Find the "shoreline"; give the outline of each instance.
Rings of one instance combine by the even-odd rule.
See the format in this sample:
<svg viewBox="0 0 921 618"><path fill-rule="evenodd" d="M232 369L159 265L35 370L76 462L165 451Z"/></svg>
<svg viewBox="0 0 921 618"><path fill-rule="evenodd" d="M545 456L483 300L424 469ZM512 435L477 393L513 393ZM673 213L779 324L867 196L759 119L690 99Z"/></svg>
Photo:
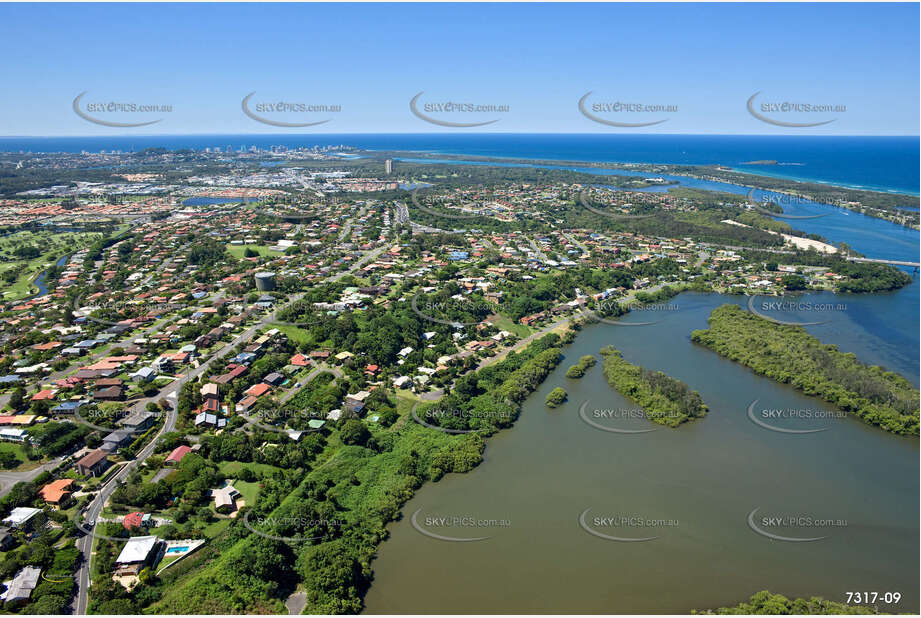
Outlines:
<svg viewBox="0 0 921 618"><path fill-rule="evenodd" d="M515 163L530 165L548 165L594 167L604 169L622 170L640 166L693 167L712 167L716 169L760 177L765 179L782 180L794 182L819 184L829 188L836 188L854 191L861 191L888 196L901 196L921 198L921 192L913 193L887 187L869 187L853 184L845 184L824 180L767 173L761 170L755 171L738 168L742 163L728 165L717 163L660 163L637 161L608 161L532 158L516 156L481 155L431 150L380 150L369 149L362 151L378 156L389 154L408 154L451 159L459 161L466 160L480 162ZM674 175L697 178L697 176L675 172L669 172Z"/></svg>
<svg viewBox="0 0 921 618"><path fill-rule="evenodd" d="M809 196L810 187L803 187L798 191L792 188L773 188L769 186L771 180L805 185L813 184L822 189L855 192L890 199L902 197L915 201L921 206L921 196L901 192L872 190L822 182L758 174L718 164L703 165L600 162L536 159L525 159L517 157L490 157L479 155L461 155L420 151L364 151L379 156L407 160L410 164L430 159L432 164L446 164L453 162L460 164L485 165L492 164L525 167L593 168L606 170L639 173L660 174L726 184L741 188L755 189L788 197L805 199L818 205L839 208L891 223L900 227L916 230L921 229L921 224L909 218L921 213L917 206L882 208L838 200L834 203L823 202L821 197ZM750 178L731 179L719 177L720 173L740 174Z"/></svg>

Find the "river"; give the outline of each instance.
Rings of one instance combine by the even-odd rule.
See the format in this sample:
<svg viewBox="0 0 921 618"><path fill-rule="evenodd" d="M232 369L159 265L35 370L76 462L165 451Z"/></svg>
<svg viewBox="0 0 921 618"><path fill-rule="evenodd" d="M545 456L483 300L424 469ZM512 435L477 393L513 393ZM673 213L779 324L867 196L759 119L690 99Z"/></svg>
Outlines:
<svg viewBox="0 0 921 618"><path fill-rule="evenodd" d="M785 419L772 423L781 428L828 428L820 433L793 435L771 431L751 421L746 411L756 398L760 408L829 411L831 406L771 381L690 342L690 331L705 327L710 310L726 301L744 304L744 299L686 292L669 302L679 308L651 326L626 327L601 324L587 327L565 351L566 359L527 401L516 426L489 439L483 463L469 474L450 474L439 482L425 485L406 506L374 564L375 579L366 599L367 613L685 613L691 609L736 604L763 588L793 596L818 595L843 602L847 591L901 592L901 604L885 607L899 612L918 612L918 439L898 438L851 418L808 421ZM656 430L640 434L609 433L590 426L578 414L582 403L588 402L587 411L636 409L608 386L603 377L598 349L610 344L621 350L629 361L665 371L697 389L711 409L705 418L671 430L639 419L595 419L606 427ZM830 324L808 328L826 341L835 341L865 357L862 342L876 337L862 326L866 304L830 316ZM798 538L828 537L814 542L781 542L754 533L746 518L757 507L758 515L843 520L846 525L787 527L767 530ZM646 542L616 542L594 536L579 527L578 518L588 508L590 525L595 516L674 520L674 525L591 527L605 535L656 539ZM425 517L468 517L508 521L508 526L427 526ZM600 362L581 380L566 380L565 369L583 354L594 354ZM491 536L479 542L446 542L422 535L410 524L410 515L420 509L419 524L429 532L460 538ZM545 394L561 384L569 392L569 401L553 411L544 405ZM917 354L894 360L890 367L918 380ZM806 302L827 302L829 295L803 295ZM624 321L648 321L648 317L630 313ZM905 344L917 350L917 318L913 338ZM917 284L899 293L918 295Z"/></svg>
<svg viewBox="0 0 921 618"><path fill-rule="evenodd" d="M690 342L690 331L705 327L711 309L729 301L745 306L745 298L685 292L667 303L671 310L655 314L630 313L623 322L657 322L634 327L599 324L587 327L564 352L567 357L527 401L515 426L490 438L481 465L468 474L452 474L422 487L404 508L373 564L375 578L366 598L366 613L676 613L738 603L763 588L790 596L820 596L844 602L848 591L900 592L899 603L879 603L881 611L918 613L918 544L919 448L917 438L899 438L850 418L779 418L761 422L779 429L824 429L816 433L792 434L771 430L751 420L747 410L767 409L837 414L833 407L754 373ZM823 341L919 382L918 279L894 293L871 295L803 294L798 302L831 309L774 315L780 319L826 322L805 327ZM599 348L614 344L629 361L672 374L700 392L711 411L704 418L672 430L629 416L637 407L608 386L602 374ZM820 205L830 216L797 222L793 226L841 241L872 257L918 260L918 233L878 220ZM600 362L580 380L565 379L566 368L584 354L594 354ZM562 385L570 393L566 404L551 410L543 403L548 391ZM489 538L471 542L448 542L423 534L410 523L414 513L422 531L454 538ZM607 429L655 429L644 433L614 433L591 426L579 415L583 404L587 418ZM597 534L633 539L656 538L646 541L613 541ZM775 540L769 534L814 541Z"/></svg>
<svg viewBox="0 0 921 618"><path fill-rule="evenodd" d="M47 271L41 271L32 284L38 288L38 293L32 297L35 298L48 294L48 289L45 283L45 278L47 274ZM58 259L55 263L56 266L62 266L67 263L69 256L65 255Z"/></svg>
<svg viewBox="0 0 921 618"><path fill-rule="evenodd" d="M834 244L844 242L868 257L908 261L918 261L919 231L845 209L798 198L793 200L778 193L755 190L751 197L756 200L771 199L782 205L785 214L796 216L825 215L820 218L801 220L786 220L793 228L824 236ZM416 163L441 163L498 167L530 167L565 170L597 175L601 177L616 175L620 176L649 177L650 173L627 170L561 165L471 161L467 160L405 158L400 160ZM738 195L746 195L751 191L750 187L728 183L667 174L654 174L677 184L648 187L642 191L662 192L679 187L732 193Z"/></svg>

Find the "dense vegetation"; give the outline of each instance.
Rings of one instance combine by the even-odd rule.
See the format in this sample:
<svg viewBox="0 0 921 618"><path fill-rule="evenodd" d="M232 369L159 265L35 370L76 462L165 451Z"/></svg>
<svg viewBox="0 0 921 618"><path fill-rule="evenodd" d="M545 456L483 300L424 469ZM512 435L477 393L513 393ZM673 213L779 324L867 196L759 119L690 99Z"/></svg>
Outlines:
<svg viewBox="0 0 921 618"><path fill-rule="evenodd" d="M769 270L775 270L778 264L827 267L828 271L846 277L836 283L836 290L841 292L868 293L899 289L911 283L911 277L903 271L891 265L872 263L851 262L836 254L825 254L814 251L799 251L789 254L781 254L755 250L746 250L740 254L748 261L762 261Z"/></svg>
<svg viewBox="0 0 921 618"><path fill-rule="evenodd" d="M486 412L482 415L445 415L437 417L465 423L484 431L453 435L407 420L388 429L353 419L344 420L330 436L324 453L296 473L300 483L286 496L281 492L260 495L254 506L247 505L234 523L205 550L170 576L173 585L161 585L162 597L149 608L157 613L284 613L281 601L300 584L307 593L307 614L358 613L371 578L370 564L380 542L386 537L385 525L399 516L399 509L424 481L435 481L448 472L467 472L481 462L485 435L515 420L495 410L514 411L560 360L559 336L547 335L519 353L511 353L504 360L465 377L439 407ZM272 536L289 538L286 542L254 534L241 523L248 512L250 523ZM355 423L363 425L367 431L355 430Z"/></svg>
<svg viewBox="0 0 921 618"><path fill-rule="evenodd" d="M562 404L566 400L568 395L564 388L556 387L546 396L546 404L548 407L555 408Z"/></svg>
<svg viewBox="0 0 921 618"><path fill-rule="evenodd" d="M659 371L653 371L628 363L619 351L609 346L602 349L604 374L609 384L626 397L634 401L644 409L647 419L659 424L676 427L682 423L706 415L707 407L697 392L690 389L686 384Z"/></svg>
<svg viewBox="0 0 921 618"><path fill-rule="evenodd" d="M586 355L581 357L577 363L569 367L566 373L566 377L575 379L583 377L589 368L593 367L597 362L594 356L590 355Z"/></svg>
<svg viewBox="0 0 921 618"><path fill-rule="evenodd" d="M919 421L919 392L904 378L879 366L868 366L858 361L854 354L840 352L835 345L824 344L801 327L778 324L752 314L735 305L723 305L712 312L709 319L710 330L697 330L692 333L692 341L711 348L719 354L744 365L758 373L798 388L808 395L817 396L871 424L900 435L918 435Z"/></svg>
<svg viewBox="0 0 921 618"><path fill-rule="evenodd" d="M723 607L712 610L693 610L693 614L746 615L833 615L856 614L878 614L879 612L873 608L857 605L850 605L825 599L820 597L789 599L779 594L773 594L765 590L755 593L748 601L732 607Z"/></svg>

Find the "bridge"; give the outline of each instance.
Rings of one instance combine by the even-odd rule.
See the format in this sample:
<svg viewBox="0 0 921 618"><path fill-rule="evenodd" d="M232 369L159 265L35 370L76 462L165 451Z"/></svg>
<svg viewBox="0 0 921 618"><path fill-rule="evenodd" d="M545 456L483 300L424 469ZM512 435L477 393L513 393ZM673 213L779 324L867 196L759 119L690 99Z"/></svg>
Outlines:
<svg viewBox="0 0 921 618"><path fill-rule="evenodd" d="M921 267L921 263L917 262L871 258L851 257L847 257L847 261L870 263L880 263L893 265L906 266L917 268Z"/></svg>
<svg viewBox="0 0 921 618"><path fill-rule="evenodd" d="M747 247L700 242L699 245L710 249L714 248L738 251L756 251L779 254L792 255L796 255L801 252L784 249L765 248ZM898 260L891 260L876 258L845 256L846 261L869 263L878 263L902 266L912 267L917 269L921 267L921 262L906 261Z"/></svg>

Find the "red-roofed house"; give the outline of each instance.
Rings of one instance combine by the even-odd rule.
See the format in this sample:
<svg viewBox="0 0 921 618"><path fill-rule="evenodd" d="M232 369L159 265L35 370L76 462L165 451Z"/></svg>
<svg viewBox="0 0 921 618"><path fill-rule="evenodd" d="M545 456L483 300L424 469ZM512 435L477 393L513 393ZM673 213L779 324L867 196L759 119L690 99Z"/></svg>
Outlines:
<svg viewBox="0 0 921 618"><path fill-rule="evenodd" d="M309 358L308 358L302 354L297 354L292 356L290 360L291 365L304 367L309 366L311 362Z"/></svg>
<svg viewBox="0 0 921 618"><path fill-rule="evenodd" d="M140 512L134 512L126 515L122 523L124 528L129 530L134 527L138 528L145 527L149 524L150 516Z"/></svg>
<svg viewBox="0 0 921 618"><path fill-rule="evenodd" d="M250 408L257 402L256 398L251 396L247 396L241 400L236 404L236 411L241 412L245 412Z"/></svg>
<svg viewBox="0 0 921 618"><path fill-rule="evenodd" d="M178 464L182 458L192 450L189 446L182 445L175 448L166 459L165 462L168 464L174 463Z"/></svg>
<svg viewBox="0 0 921 618"><path fill-rule="evenodd" d="M244 392L246 395L254 397L259 397L269 392L272 388L267 384L263 383L259 383L252 386Z"/></svg>
<svg viewBox="0 0 921 618"><path fill-rule="evenodd" d="M55 395L55 390L51 389L45 389L40 391L32 396L31 401L50 401L54 399Z"/></svg>
<svg viewBox="0 0 921 618"><path fill-rule="evenodd" d="M40 497L47 503L55 507L66 505L72 493L70 489L74 482L74 479L59 479L45 485L39 491Z"/></svg>

